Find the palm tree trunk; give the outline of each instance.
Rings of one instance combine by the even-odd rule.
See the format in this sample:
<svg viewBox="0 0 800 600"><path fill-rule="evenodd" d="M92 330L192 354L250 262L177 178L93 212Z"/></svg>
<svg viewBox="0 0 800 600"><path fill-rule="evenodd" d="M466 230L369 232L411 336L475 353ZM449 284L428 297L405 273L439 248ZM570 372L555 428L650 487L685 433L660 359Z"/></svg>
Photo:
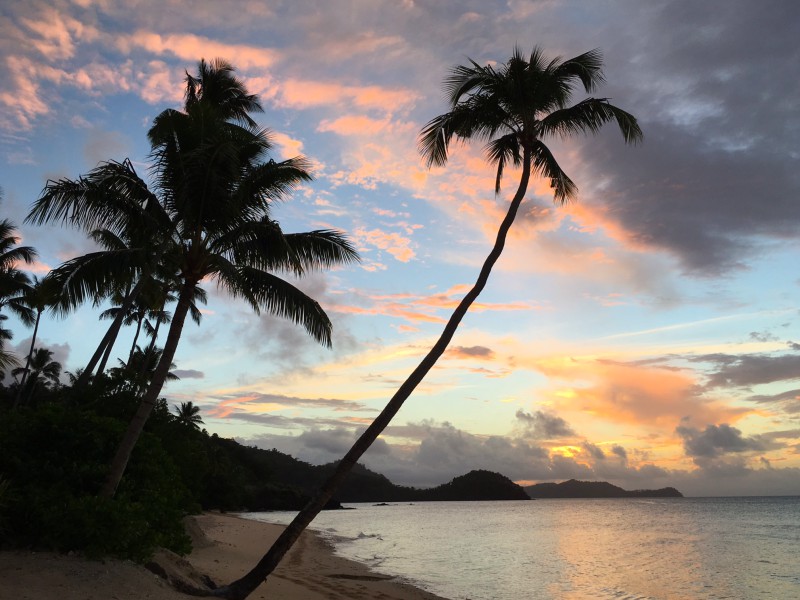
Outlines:
<svg viewBox="0 0 800 600"><path fill-rule="evenodd" d="M23 387L26 381L30 366L31 361L38 332L42 311L38 309L31 343L29 353L26 360L25 369L13 404L12 409L16 409L20 402L22 395Z"/></svg>
<svg viewBox="0 0 800 600"><path fill-rule="evenodd" d="M506 238L528 186L531 167L531 152L526 149L523 160L523 168L517 192L499 229L494 246L486 259L475 284L458 305L445 327L439 339L391 399L384 409L355 443L338 465L334 473L325 483L314 498L303 508L275 542L267 553L253 569L239 580L213 591L213 595L232 600L243 600L269 576L308 525L326 504L357 461L383 431L408 398L444 352L469 308L484 288L493 267L502 253Z"/></svg>
<svg viewBox="0 0 800 600"><path fill-rule="evenodd" d="M82 373L75 383L76 388L82 387L86 385L91 377L98 362L104 354L108 346L113 344L118 334L123 322L125 315L129 310L144 285L145 276L144 272L139 280L123 302L117 315L101 341L97 349Z"/></svg>
<svg viewBox="0 0 800 600"><path fill-rule="evenodd" d="M188 313L196 282L187 282L180 293L162 355L154 372L153 377L145 393L140 402L139 408L131 421L111 464L108 477L101 491L99 496L109 498L113 497L126 468L132 452L155 405L169 372L181 335L185 319Z"/></svg>
<svg viewBox="0 0 800 600"><path fill-rule="evenodd" d="M101 360L98 365L95 375L99 375L104 373L106 366L115 342L121 328L122 322L123 321L119 321L114 332L114 337L107 344Z"/></svg>
<svg viewBox="0 0 800 600"><path fill-rule="evenodd" d="M145 315L141 313L137 321L137 328L133 340L126 365L130 366L131 359L132 359L141 330L143 319L144 321Z"/></svg>

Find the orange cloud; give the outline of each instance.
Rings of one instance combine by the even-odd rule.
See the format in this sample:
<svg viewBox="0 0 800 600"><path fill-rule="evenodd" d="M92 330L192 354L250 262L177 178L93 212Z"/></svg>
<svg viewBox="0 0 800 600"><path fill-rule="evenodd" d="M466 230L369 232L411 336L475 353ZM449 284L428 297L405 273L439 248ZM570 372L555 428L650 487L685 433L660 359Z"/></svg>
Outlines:
<svg viewBox="0 0 800 600"><path fill-rule="evenodd" d="M365 230L364 228L357 228L353 234L355 239L361 244L367 246L373 246L379 249L387 251L390 254L397 260L404 263L409 261L415 257L415 251L410 247L411 239L394 232L386 232L380 229Z"/></svg>
<svg viewBox="0 0 800 600"><path fill-rule="evenodd" d="M351 86L334 83L290 79L285 81L275 93L275 100L282 105L300 109L335 104L349 104L360 108L378 110L384 113L390 113L411 107L419 96L416 92L406 89L390 89L377 86Z"/></svg>
<svg viewBox="0 0 800 600"><path fill-rule="evenodd" d="M696 379L686 372L660 367L646 366L589 358L553 357L534 361L533 368L562 384L550 394L553 405L565 410L577 410L612 422L632 424L642 427L660 427L673 428L684 419L690 419L695 426L724 422L732 422L753 411L729 406L715 399L704 396ZM566 380L569 384L565 391L563 384Z"/></svg>

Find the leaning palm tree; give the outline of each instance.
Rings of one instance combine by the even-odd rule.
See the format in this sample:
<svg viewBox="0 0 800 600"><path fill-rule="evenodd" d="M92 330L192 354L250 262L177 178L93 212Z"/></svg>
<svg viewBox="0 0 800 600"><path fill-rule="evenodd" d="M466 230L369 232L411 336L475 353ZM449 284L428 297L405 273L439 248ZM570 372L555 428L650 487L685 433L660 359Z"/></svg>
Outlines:
<svg viewBox="0 0 800 600"><path fill-rule="evenodd" d="M182 402L179 406L175 405L176 421L185 426L192 429L199 430L203 420L199 413L200 413L200 409L198 406L194 405L192 401Z"/></svg>
<svg viewBox="0 0 800 600"><path fill-rule="evenodd" d="M298 514L256 566L242 578L212 594L236 600L246 598L274 569L305 528L325 505L356 462L377 438L446 349L463 317L485 286L493 266L501 255L507 235L526 192L532 174L548 179L554 192L555 201L562 203L576 196L577 188L558 164L544 142L553 138L565 138L577 133L595 133L606 123L616 121L626 142L635 144L643 136L634 116L608 103L607 99L588 98L570 106L574 87L581 85L588 94L603 80L601 52L594 50L567 60L546 60L539 48L526 57L517 48L509 60L497 68L476 64L455 67L444 83L450 102L450 111L429 121L420 134L419 149L429 166L445 166L453 137L465 141L474 139L486 141L487 158L496 166L495 193L499 193L504 169L510 164L521 168L520 182L498 231L494 246L486 259L475 284L458 305L437 342L398 390L381 413L358 439L317 494Z"/></svg>
<svg viewBox="0 0 800 600"><path fill-rule="evenodd" d="M266 158L272 146L268 132L257 128L249 114L262 108L225 61L216 60L209 64L201 60L198 77L187 76L186 100L182 111L169 109L157 116L148 134L151 145L153 191L137 194L133 201L123 200L123 208L137 203L141 210L156 203L164 217L150 230L155 239L149 246L157 263L171 267L166 271L173 274L177 299L161 358L112 462L108 478L100 494L113 496L135 445L166 381L199 282L212 280L235 297L242 297L258 313L265 311L298 323L318 342L331 346L331 323L319 304L279 275L288 273L299 277L310 271L358 261L358 254L342 233L330 229L286 235L270 216L272 204L289 196L298 185L309 180L308 161L301 157L278 162ZM115 227L124 233L129 212L123 212L121 225L115 218L116 206L108 200L125 194L124 181L104 198L101 187L84 191L80 181L48 186L27 219L35 221L72 220L93 227Z"/></svg>

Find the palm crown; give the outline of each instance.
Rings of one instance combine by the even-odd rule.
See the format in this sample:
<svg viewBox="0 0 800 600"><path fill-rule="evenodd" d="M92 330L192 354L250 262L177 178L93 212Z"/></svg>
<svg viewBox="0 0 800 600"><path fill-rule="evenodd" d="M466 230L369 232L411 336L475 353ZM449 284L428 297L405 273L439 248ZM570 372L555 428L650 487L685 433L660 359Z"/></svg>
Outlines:
<svg viewBox="0 0 800 600"><path fill-rule="evenodd" d="M183 110L167 109L157 116L148 134L151 146L150 186L137 175L130 162L103 164L83 179L49 182L27 219L36 223L61 219L88 230L107 249L86 265L77 260L86 276L77 276L81 269L67 269L62 280L74 296L106 295L137 280L117 314L120 324L146 279L157 276L171 283L178 298L161 358L137 414L119 449L105 493L112 495L131 451L167 377L185 322L200 283L212 280L235 297L244 298L257 313L263 310L302 325L313 338L325 345L331 345L331 323L320 305L278 274L304 275L308 271L356 261L359 256L343 234L329 229L286 235L270 214L273 203L283 200L299 185L311 179L306 158L299 157L277 162L266 157L272 146L268 130L258 128L248 113L261 110L256 98L248 93L229 64L218 59L209 63L200 60L197 77L187 75L186 95ZM114 270L108 270L110 251L120 257Z"/></svg>
<svg viewBox="0 0 800 600"><path fill-rule="evenodd" d="M526 58L517 47L508 61L497 68L490 65L481 66L472 60L470 66L456 66L445 80L445 89L452 110L431 120L420 133L419 149L429 166L442 166L447 162L449 148L452 138L485 140L488 159L497 167L495 190L498 194L506 164L521 166L528 155L533 173L549 178L556 200L562 202L575 197L578 189L561 168L545 144L545 140L555 137L567 137L576 133L596 133L606 122L617 121L625 142L638 142L643 136L635 117L613 105L605 98L588 98L569 106L574 90L579 85L589 94L604 81L602 70L602 54L596 49L564 61L558 58L548 61L537 46Z"/></svg>

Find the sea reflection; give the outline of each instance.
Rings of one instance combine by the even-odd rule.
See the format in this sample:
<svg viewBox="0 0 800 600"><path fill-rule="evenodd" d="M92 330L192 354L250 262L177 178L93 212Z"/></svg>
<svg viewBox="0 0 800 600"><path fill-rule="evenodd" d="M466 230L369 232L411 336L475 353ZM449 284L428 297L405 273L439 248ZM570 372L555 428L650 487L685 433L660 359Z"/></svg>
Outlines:
<svg viewBox="0 0 800 600"><path fill-rule="evenodd" d="M800 598L800 570L796 559L800 552L800 498L724 499L692 499L539 500L534 502L442 503L384 506L358 505L358 510L323 513L314 525L332 536L343 556L364 562L380 572L399 576L453 600L516 600L522 598L540 600L656 600L779 599ZM263 516L264 520L281 522L283 518L274 513Z"/></svg>

